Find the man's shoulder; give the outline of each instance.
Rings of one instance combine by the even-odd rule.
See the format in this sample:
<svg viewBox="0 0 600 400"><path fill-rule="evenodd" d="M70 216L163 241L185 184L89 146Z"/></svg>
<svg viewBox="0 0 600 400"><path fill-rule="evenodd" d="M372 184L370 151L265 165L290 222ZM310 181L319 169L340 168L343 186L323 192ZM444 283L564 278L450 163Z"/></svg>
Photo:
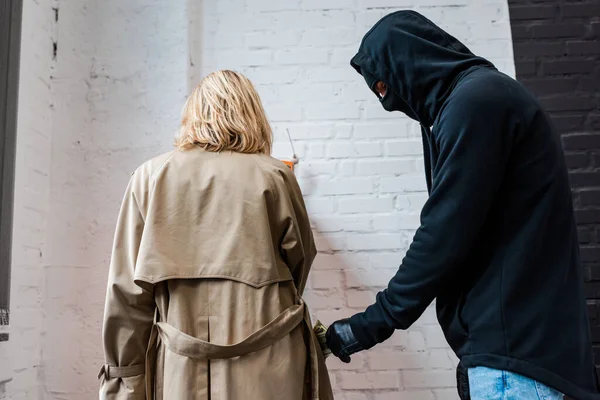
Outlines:
<svg viewBox="0 0 600 400"><path fill-rule="evenodd" d="M483 69L470 74L456 86L444 105L441 113L460 113L464 118L473 117L484 118L504 117L508 114L518 112L519 108L528 98L527 90L518 82L509 76L495 70Z"/></svg>

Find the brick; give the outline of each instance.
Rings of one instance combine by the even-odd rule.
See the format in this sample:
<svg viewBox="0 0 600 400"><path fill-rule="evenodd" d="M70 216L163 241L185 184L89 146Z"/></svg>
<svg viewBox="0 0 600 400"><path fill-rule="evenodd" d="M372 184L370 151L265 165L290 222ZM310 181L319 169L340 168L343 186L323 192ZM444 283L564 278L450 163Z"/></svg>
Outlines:
<svg viewBox="0 0 600 400"><path fill-rule="evenodd" d="M301 120L302 116L302 112L301 108L296 105L290 104L276 104L269 106L266 112L271 121L297 121Z"/></svg>
<svg viewBox="0 0 600 400"><path fill-rule="evenodd" d="M597 38L600 38L600 22L596 21L591 23L590 26L592 34Z"/></svg>
<svg viewBox="0 0 600 400"><path fill-rule="evenodd" d="M244 37L245 42L247 47L260 49L271 48L279 48L291 46L296 46L300 44L301 38L300 32L291 30L287 30L282 32L264 31L253 32L247 33Z"/></svg>
<svg viewBox="0 0 600 400"><path fill-rule="evenodd" d="M351 252L353 253L331 254L318 254L314 262L314 269L329 270L353 269L368 268L370 263L369 256L365 253Z"/></svg>
<svg viewBox="0 0 600 400"><path fill-rule="evenodd" d="M384 342L381 346L387 348L394 348L412 352L422 352L428 349L426 345L424 337L422 332L415 330L410 330L406 331L396 331L388 341Z"/></svg>
<svg viewBox="0 0 600 400"><path fill-rule="evenodd" d="M351 67L349 65L350 60L356 55L357 51L357 46L346 47L334 48L332 54L331 59L331 63L335 66L342 66L350 70L354 75L354 79L357 80L364 81L361 75L360 75Z"/></svg>
<svg viewBox="0 0 600 400"><path fill-rule="evenodd" d="M575 91L579 83L579 79L575 78L564 77L554 77L534 78L522 79L521 82L528 88L538 96L542 96L556 94L571 93Z"/></svg>
<svg viewBox="0 0 600 400"><path fill-rule="evenodd" d="M324 158L325 156L325 147L323 143L310 143L308 149L308 154L311 159L315 159Z"/></svg>
<svg viewBox="0 0 600 400"><path fill-rule="evenodd" d="M412 122L406 119L400 122L396 121L388 123L357 123L354 127L354 136L359 139L398 138L407 138L410 134Z"/></svg>
<svg viewBox="0 0 600 400"><path fill-rule="evenodd" d="M428 367L428 354L423 352L417 353L410 353L402 351L397 352L393 351L386 351L384 352L373 352L368 355L368 361L369 365L372 370L394 370L417 369L423 369Z"/></svg>
<svg viewBox="0 0 600 400"><path fill-rule="evenodd" d="M384 253L381 252L371 255L371 262L374 268L395 269L399 266L402 260L403 255L398 253Z"/></svg>
<svg viewBox="0 0 600 400"><path fill-rule="evenodd" d="M415 4L415 0L359 0L360 2L359 6L362 8L386 8L401 7L405 7L410 6ZM379 16L375 21L370 21L373 23L383 16Z"/></svg>
<svg viewBox="0 0 600 400"><path fill-rule="evenodd" d="M471 0L418 0L418 5L421 6L464 6L469 4Z"/></svg>
<svg viewBox="0 0 600 400"><path fill-rule="evenodd" d="M274 56L275 63L281 65L299 65L322 64L327 64L330 55L326 49L312 48L297 48L293 50L281 50L276 52Z"/></svg>
<svg viewBox="0 0 600 400"><path fill-rule="evenodd" d="M294 12L278 13L276 19L276 24L275 26L278 31L283 31L287 29L296 29L301 30L325 28L329 28L337 26L344 27L352 26L354 22L354 13L350 10L313 10L315 11L306 10L301 12ZM346 61L346 65L348 65L349 57ZM353 49L356 51L356 47Z"/></svg>
<svg viewBox="0 0 600 400"><path fill-rule="evenodd" d="M600 265L599 263L595 263L591 265L590 264L588 274L590 281L592 281L596 282L600 281ZM594 313L590 313L590 319L598 319L598 313L599 309L597 307Z"/></svg>
<svg viewBox="0 0 600 400"><path fill-rule="evenodd" d="M339 383L341 388L353 390L362 389L397 389L399 386L399 377L397 372L363 372L359 373L349 372L341 372L339 376L340 380Z"/></svg>
<svg viewBox="0 0 600 400"><path fill-rule="evenodd" d="M345 123L341 123L339 122L335 124L334 129L334 137L337 139L349 139L352 137L352 133L354 128L352 123L351 122Z"/></svg>
<svg viewBox="0 0 600 400"><path fill-rule="evenodd" d="M301 69L293 66L281 67L274 67L263 66L259 67L250 67L246 68L242 71L255 85L268 84L278 84L291 83L297 80L301 75Z"/></svg>
<svg viewBox="0 0 600 400"><path fill-rule="evenodd" d="M577 231L578 238L578 242L581 244L589 243L592 241L593 235L593 230L589 228L578 228Z"/></svg>
<svg viewBox="0 0 600 400"><path fill-rule="evenodd" d="M233 50L232 50L218 52L217 61L221 68L236 68L240 66L262 66L271 64L273 56L271 50L249 50L247 51Z"/></svg>
<svg viewBox="0 0 600 400"><path fill-rule="evenodd" d="M545 75L578 74L590 73L594 71L595 63L594 61L584 60L575 60L569 59L571 60L547 61L542 62L541 67L542 73Z"/></svg>
<svg viewBox="0 0 600 400"><path fill-rule="evenodd" d="M590 161L589 156L585 153L575 153L573 154L566 154L565 156L566 164L569 169L575 169L588 167L590 165Z"/></svg>
<svg viewBox="0 0 600 400"><path fill-rule="evenodd" d="M386 250L401 249L406 246L406 239L403 235L397 234L357 234L348 238L348 249L353 251L362 250Z"/></svg>
<svg viewBox="0 0 600 400"><path fill-rule="evenodd" d="M523 39L529 39L532 35L531 31L527 26L523 25L511 24L511 30L513 39L516 42Z"/></svg>
<svg viewBox="0 0 600 400"><path fill-rule="evenodd" d="M329 270L324 271L315 271L311 272L310 276L311 286L312 289L320 289L341 288L341 271Z"/></svg>
<svg viewBox="0 0 600 400"><path fill-rule="evenodd" d="M316 192L325 195L336 195L359 194L373 193L373 182L372 178L349 178L347 179L342 179L334 181L327 179L315 179L314 183L316 187Z"/></svg>
<svg viewBox="0 0 600 400"><path fill-rule="evenodd" d="M588 115L585 125L586 123L586 129L590 130L599 131L600 131L600 113L593 113L593 112Z"/></svg>
<svg viewBox="0 0 600 400"><path fill-rule="evenodd" d="M433 390L436 400L457 400L458 396L456 388L448 388L446 389L435 389Z"/></svg>
<svg viewBox="0 0 600 400"><path fill-rule="evenodd" d="M352 0L302 0L301 5L302 9L312 10L314 9L318 10L339 9L343 9L350 8L354 5Z"/></svg>
<svg viewBox="0 0 600 400"><path fill-rule="evenodd" d="M334 393L334 398L337 400L337 399L344 400L370 400L367 396L367 394L365 393L349 391L345 391L340 394L336 393Z"/></svg>
<svg viewBox="0 0 600 400"><path fill-rule="evenodd" d="M516 62L515 60L515 65L516 71L518 76L524 76L533 75L536 73L537 69L536 62L534 61L529 61L517 60Z"/></svg>
<svg viewBox="0 0 600 400"><path fill-rule="evenodd" d="M515 21L522 20L534 20L555 19L558 10L556 6L552 5L547 6L536 4L537 5L517 6L510 6L510 18Z"/></svg>
<svg viewBox="0 0 600 400"><path fill-rule="evenodd" d="M426 192L427 188L426 183L425 176L417 174L410 174L392 178L382 178L380 184L380 189L382 193L414 192Z"/></svg>
<svg viewBox="0 0 600 400"><path fill-rule="evenodd" d="M345 101L377 101L377 97L368 87L364 82L354 81L350 83L335 83L338 87L335 92Z"/></svg>
<svg viewBox="0 0 600 400"><path fill-rule="evenodd" d="M589 281L585 283L584 288L585 297L588 299L596 299L600 298L600 282L589 282ZM600 344L600 329L593 327L592 332L595 337L593 337L593 341Z"/></svg>
<svg viewBox="0 0 600 400"><path fill-rule="evenodd" d="M342 82L355 81L360 77L355 70L347 65L339 66L323 65L325 66L309 66L304 69L304 73L303 80L307 82L314 82L318 83L327 82Z"/></svg>
<svg viewBox="0 0 600 400"><path fill-rule="evenodd" d="M347 304L349 307L358 308L365 308L371 305L375 302L375 293L370 291L360 290L351 290L346 290Z"/></svg>
<svg viewBox="0 0 600 400"><path fill-rule="evenodd" d="M581 37L585 34L586 28L585 23L564 23L562 24L551 24L535 25L531 27L532 37L538 39L557 38Z"/></svg>
<svg viewBox="0 0 600 400"><path fill-rule="evenodd" d="M595 98L591 96L583 95L579 96L571 96L549 97L540 98L540 102L545 109L550 112L559 111L588 111L595 108Z"/></svg>
<svg viewBox="0 0 600 400"><path fill-rule="evenodd" d="M327 153L330 158L345 158L378 157L382 155L383 153L381 144L377 142L357 142L341 141L339 142L332 142L328 147L328 151Z"/></svg>
<svg viewBox="0 0 600 400"><path fill-rule="evenodd" d="M335 289L327 290L316 290L307 290L303 296L303 297L310 308L316 310L320 309L337 308L342 307L344 303L343 295L341 291Z"/></svg>
<svg viewBox="0 0 600 400"><path fill-rule="evenodd" d="M596 167L600 167L600 154L593 154L593 165Z"/></svg>
<svg viewBox="0 0 600 400"><path fill-rule="evenodd" d="M356 168L355 169L356 163L353 161L342 161L340 165L340 172L341 176L347 176L345 177L351 176L355 176L355 172Z"/></svg>
<svg viewBox="0 0 600 400"><path fill-rule="evenodd" d="M424 327L425 340L428 348L447 348L447 342L443 333L439 326L432 325L430 326Z"/></svg>
<svg viewBox="0 0 600 400"><path fill-rule="evenodd" d="M596 261L600 260L600 245L595 245L597 246L580 246L581 261L585 262L592 261Z"/></svg>
<svg viewBox="0 0 600 400"><path fill-rule="evenodd" d="M365 353L357 353L352 356L352 362L347 364L342 362L336 357L332 357L327 360L327 365L329 370L334 371L360 371L365 369L365 362L366 358ZM349 311L345 311L347 312L341 318L348 317Z"/></svg>
<svg viewBox="0 0 600 400"><path fill-rule="evenodd" d="M385 143L385 154L389 156L408 156L423 155L423 145L421 140L404 140L402 141L389 141Z"/></svg>
<svg viewBox="0 0 600 400"><path fill-rule="evenodd" d="M301 45L309 47L316 46L321 47L351 45L357 42L359 38L356 30L348 27L337 27L335 28L313 29L307 30L302 34Z"/></svg>
<svg viewBox="0 0 600 400"><path fill-rule="evenodd" d="M386 119L396 119L402 114L398 112L389 112L385 110L379 102L375 99L372 100L374 101L370 101L364 104L364 113L365 119L369 120Z"/></svg>
<svg viewBox="0 0 600 400"><path fill-rule="evenodd" d="M301 81L298 81L288 84L278 86L279 99L294 99L295 102L304 103L309 103L315 100L314 96L315 92L323 91L325 93L331 93L333 94L336 89L333 83L305 83Z"/></svg>
<svg viewBox="0 0 600 400"><path fill-rule="evenodd" d="M432 391L426 390L412 390L408 391L398 392L396 391L392 392L375 394L374 400L436 400L434 396Z"/></svg>
<svg viewBox="0 0 600 400"><path fill-rule="evenodd" d="M584 122L583 118L580 114L576 115L557 115L551 114L551 117L554 124L559 132L569 132L573 131L582 130L584 126Z"/></svg>
<svg viewBox="0 0 600 400"><path fill-rule="evenodd" d="M565 54L565 44L561 42L553 42L549 43L539 42L529 42L525 43L514 43L514 50L515 58L518 59L526 58L527 59L534 58L542 56L561 56Z"/></svg>
<svg viewBox="0 0 600 400"><path fill-rule="evenodd" d="M287 0L284 2L273 2L269 0L247 0L247 7L254 10L259 11L279 11L296 10L300 9L300 0Z"/></svg>
<svg viewBox="0 0 600 400"><path fill-rule="evenodd" d="M357 163L357 176L371 176L378 175L382 176L389 175L396 175L415 172L415 166L412 160L362 160Z"/></svg>
<svg viewBox="0 0 600 400"><path fill-rule="evenodd" d="M455 387L456 381L455 373L453 370L431 371L413 371L407 370L402 372L403 382L406 388L448 388Z"/></svg>
<svg viewBox="0 0 600 400"><path fill-rule="evenodd" d="M420 214L416 213L410 214L405 213L407 214L393 215L375 216L373 219L373 226L375 230L382 231L414 230L420 226Z"/></svg>
<svg viewBox="0 0 600 400"><path fill-rule="evenodd" d="M579 192L580 199L581 203L580 202L581 206L585 207L592 206L600 207L600 189L586 189ZM600 173L596 174L600 175Z"/></svg>
<svg viewBox="0 0 600 400"><path fill-rule="evenodd" d="M314 236L315 242L316 247L318 252L325 253L333 253L333 252L346 250L347 246L347 235L344 233L337 233L325 235L320 234L319 232L315 232Z"/></svg>
<svg viewBox="0 0 600 400"><path fill-rule="evenodd" d="M600 53L600 41L570 41L566 43L568 55L596 55Z"/></svg>
<svg viewBox="0 0 600 400"><path fill-rule="evenodd" d="M586 133L579 133L575 134L571 134L562 136L564 150L586 150L594 148L599 149L600 147L600 133L596 134Z"/></svg>
<svg viewBox="0 0 600 400"><path fill-rule="evenodd" d="M321 216L318 218L312 220L317 231L320 232L368 232L370 229L370 222L367 218L361 217L351 217L329 216Z"/></svg>
<svg viewBox="0 0 600 400"><path fill-rule="evenodd" d="M561 4L561 13L563 18L584 17L588 18L588 17L600 15L600 4L593 3L589 4Z"/></svg>
<svg viewBox="0 0 600 400"><path fill-rule="evenodd" d="M600 210L575 210L575 218L578 225L592 224L596 224L600 223Z"/></svg>
<svg viewBox="0 0 600 400"><path fill-rule="evenodd" d="M358 198L348 198L339 200L338 205L339 212L344 214L365 213L374 213L391 212L394 207L394 199L391 197L381 197L377 198L371 197L367 198L362 197Z"/></svg>
<svg viewBox="0 0 600 400"><path fill-rule="evenodd" d="M581 172L570 172L569 176L571 187L575 188L579 188L593 186L600 186L600 173L590 172Z"/></svg>
<svg viewBox="0 0 600 400"><path fill-rule="evenodd" d="M358 104L321 104L313 103L306 106L305 112L307 120L321 120L325 121L330 120L343 120L358 119L360 116L360 110Z"/></svg>
<svg viewBox="0 0 600 400"><path fill-rule="evenodd" d="M344 276L347 289L348 288L384 288L388 286L389 281L395 274L397 270L396 268L392 269L374 269L370 270L360 269L348 269L344 270ZM370 300L373 302L374 298Z"/></svg>

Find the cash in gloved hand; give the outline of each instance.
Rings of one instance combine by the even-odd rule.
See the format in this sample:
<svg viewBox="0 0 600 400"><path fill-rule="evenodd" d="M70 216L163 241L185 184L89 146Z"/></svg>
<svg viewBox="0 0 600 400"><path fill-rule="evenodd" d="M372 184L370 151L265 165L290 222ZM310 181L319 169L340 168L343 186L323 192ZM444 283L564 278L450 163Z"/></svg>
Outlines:
<svg viewBox="0 0 600 400"><path fill-rule="evenodd" d="M332 354L331 350L328 347L326 341L326 337L327 327L323 325L320 321L317 320L314 330L318 340L324 356L324 358L326 358Z"/></svg>

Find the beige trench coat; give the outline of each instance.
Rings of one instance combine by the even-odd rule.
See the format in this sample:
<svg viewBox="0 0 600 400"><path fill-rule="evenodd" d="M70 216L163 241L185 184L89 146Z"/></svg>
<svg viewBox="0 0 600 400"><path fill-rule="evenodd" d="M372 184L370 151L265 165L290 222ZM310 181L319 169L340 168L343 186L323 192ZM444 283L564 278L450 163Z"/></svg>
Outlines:
<svg viewBox="0 0 600 400"><path fill-rule="evenodd" d="M106 362L99 374L101 399L318 400L333 399L327 370L306 308L301 297L316 250L301 192L294 176L287 166L271 157L227 152L211 153L195 149L188 151L175 151L145 163L133 175L124 198L118 222L110 270L103 328L103 340Z"/></svg>

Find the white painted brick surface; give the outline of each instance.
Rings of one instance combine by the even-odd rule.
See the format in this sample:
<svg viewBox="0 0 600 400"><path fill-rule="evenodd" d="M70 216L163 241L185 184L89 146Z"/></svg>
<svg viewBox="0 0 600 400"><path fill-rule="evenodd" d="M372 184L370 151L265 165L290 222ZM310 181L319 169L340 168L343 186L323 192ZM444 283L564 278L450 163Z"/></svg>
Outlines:
<svg viewBox="0 0 600 400"><path fill-rule="evenodd" d="M306 295L313 314L325 323L351 315L372 303L377 291L384 288L397 269L419 223L419 213L427 197L423 166L421 135L418 125L400 114L386 112L358 74L349 65L349 59L355 54L363 34L382 16L399 8L417 9L484 56L493 58L504 72L514 75L507 3L503 0L478 1L471 0L294 0L275 2L265 0L230 0L227 7L211 5L204 16L203 27L209 34L204 41L203 75L219 67L243 71L256 84L274 128L276 137L275 156L288 159L292 154L284 131L289 128L297 149L305 143L296 172L304 192L319 251ZM346 365L334 360L329 361L337 400L444 400L457 398L454 382L456 359L448 348L431 305L420 320L408 332L398 332L388 341L369 352L354 357L352 364ZM235 36L241 39L235 47Z"/></svg>
<svg viewBox="0 0 600 400"><path fill-rule="evenodd" d="M306 295L314 316L326 323L352 315L373 302L376 292L385 287L397 269L419 223L419 211L426 199L419 127L401 114L385 112L349 63L363 34L382 16L399 8L414 7L490 58L504 71L514 75L507 6L505 0L284 0L223 0L198 2L149 0L144 2L25 0L17 170L11 344L19 351L10 357L15 373L6 393L10 399L91 399L97 395L96 371L101 362L100 331L109 253L119 203L130 172L143 161L169 148L185 95L203 74L221 67L245 72L258 88L275 132L274 156L289 159L292 154L285 133L289 129L301 160L296 172L304 192L319 251ZM415 325L368 352L354 356L351 365L329 360L337 400L455 400L453 368L457 361L447 346L431 306ZM58 42L57 59L52 58L52 41ZM60 10L56 23L53 8Z"/></svg>

